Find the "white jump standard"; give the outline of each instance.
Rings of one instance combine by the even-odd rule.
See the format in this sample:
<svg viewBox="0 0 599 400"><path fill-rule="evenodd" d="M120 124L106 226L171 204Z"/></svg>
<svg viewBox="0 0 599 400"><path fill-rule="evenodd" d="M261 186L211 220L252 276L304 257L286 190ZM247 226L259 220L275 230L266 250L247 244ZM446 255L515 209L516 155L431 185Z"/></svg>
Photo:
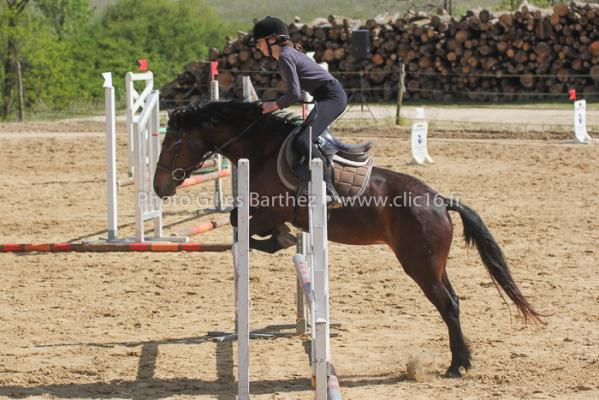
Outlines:
<svg viewBox="0 0 599 400"><path fill-rule="evenodd" d="M187 242L189 237L163 236L163 216L160 198L155 194L152 186L155 171L161 148L160 125L159 92L153 89L153 72L135 73L130 72L126 74L127 104L128 177L122 180L117 180L116 156L115 100L111 73L103 73L105 90L107 183L108 203L108 236L106 240L111 243L123 243L154 241L167 242ZM118 220L117 189L131 184L135 184L135 237L118 237ZM209 160L208 164L216 167L215 171L193 176L185 180L180 187L182 188L215 180L215 211L224 211L224 205L221 179L231 175L231 169L224 169L221 156L214 160ZM153 222L153 235L145 235L145 224L148 220ZM137 80L145 83L140 94L135 89L134 84ZM199 233L207 230L200 225L187 229ZM218 100L218 90L213 88L213 98ZM213 228L227 224L213 224Z"/></svg>
<svg viewBox="0 0 599 400"><path fill-rule="evenodd" d="M238 200L237 227L234 231L234 243L232 248L234 263L236 306L236 322L238 345L238 400L249 400L249 342L250 338L249 315L250 294L249 279L249 208L250 201L249 184L249 160L241 159L238 163L237 183L238 189Z"/></svg>
<svg viewBox="0 0 599 400"><path fill-rule="evenodd" d="M337 379L331 362L328 281L327 211L326 198L326 188L323 178L323 166L321 160L314 160L310 162L311 180L309 187L310 204L309 209L309 234L302 234L302 241L308 245L303 247L309 253L295 255L294 261L309 307L311 318L311 354L310 358L315 382L315 400L340 400L341 396ZM243 159L238 162L238 178L237 225L233 247L236 307L236 337L238 341L238 400L249 400L249 346L251 334L249 319L250 307L249 272L249 205L250 201L249 184L249 160Z"/></svg>
<svg viewBox="0 0 599 400"><path fill-rule="evenodd" d="M159 92L152 89L152 85L147 85L143 92L144 97L138 97L134 105L143 104L143 110L139 115L135 115L132 120L133 161L134 165L133 172L135 183L136 202L135 231L135 237L119 238L118 233L118 209L116 195L117 186L116 175L116 138L114 92L111 73L103 73L106 102L106 133L107 155L108 225L108 243L158 241L168 242L177 241L187 241L187 238L172 238L163 236L162 227L162 214L160 198L155 194L151 185L154 174L154 167L157 162L161 149L159 127L160 122L159 109ZM149 219L154 222L154 235L146 238L144 226Z"/></svg>
<svg viewBox="0 0 599 400"><path fill-rule="evenodd" d="M294 256L294 263L305 294L311 316L311 361L315 383L315 400L335 400L342 399L338 383L331 360L330 340L329 291L328 264L328 251L326 185L323 179L323 166L321 160L315 159L310 162L311 180L309 186L310 205L309 212L308 254ZM306 282L308 266L310 271L310 282Z"/></svg>

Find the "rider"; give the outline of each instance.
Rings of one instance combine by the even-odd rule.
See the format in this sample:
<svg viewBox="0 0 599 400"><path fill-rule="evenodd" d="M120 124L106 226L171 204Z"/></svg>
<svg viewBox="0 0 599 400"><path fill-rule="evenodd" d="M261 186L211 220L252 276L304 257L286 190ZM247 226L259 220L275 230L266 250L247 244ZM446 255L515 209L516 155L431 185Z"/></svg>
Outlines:
<svg viewBox="0 0 599 400"><path fill-rule="evenodd" d="M287 84L289 90L275 101L270 101L262 103L262 113L269 113L279 109L283 109L302 99L302 91L310 93L317 104L308 116L308 120L312 119L311 123L303 126L301 131L296 135L296 144L303 156L303 160L297 173L305 181L309 175L308 168L310 150L312 146L312 154L323 161L324 171L324 178L327 185L329 207L336 208L341 206L340 198L335 189L332 180L332 167L325 156L313 145L325 130L344 110L347 104L347 96L341 84L331 75L313 60L301 52L301 46L293 44L289 36L286 24L278 18L267 17L254 24L252 43L265 55L273 58L279 62L278 70L283 79ZM312 144L310 140L309 125L312 127Z"/></svg>

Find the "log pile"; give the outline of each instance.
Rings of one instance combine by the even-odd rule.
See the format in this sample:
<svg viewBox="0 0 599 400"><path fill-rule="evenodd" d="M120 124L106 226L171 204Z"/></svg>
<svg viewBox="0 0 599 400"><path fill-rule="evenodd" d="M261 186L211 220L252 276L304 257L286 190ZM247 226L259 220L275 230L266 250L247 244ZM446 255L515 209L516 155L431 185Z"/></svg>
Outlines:
<svg viewBox="0 0 599 400"><path fill-rule="evenodd" d="M336 76L350 93L360 87L360 70L364 73L364 88L368 101L392 101L397 96L400 61L406 65L406 98L443 101L456 100L483 100L487 101L557 99L571 88L588 97L599 95L599 5L574 2L568 5L560 3L547 10L524 5L516 12L495 13L487 10L469 11L457 21L441 9L433 16L420 12L408 12L400 17L379 17L363 22L332 16L305 25L295 20L289 27L291 37L307 51L314 51L316 61L326 61L332 74ZM229 38L224 50L210 49L209 59L219 61L221 97L241 97L241 76L249 74L258 93L263 99L272 99L285 90L285 85L276 72L276 64L248 45L249 35L241 31L235 39ZM194 62L185 67L185 71L162 88L161 96L175 104L207 99L208 63ZM356 59L351 52L351 37L353 29L369 29L371 42L370 57L365 60Z"/></svg>

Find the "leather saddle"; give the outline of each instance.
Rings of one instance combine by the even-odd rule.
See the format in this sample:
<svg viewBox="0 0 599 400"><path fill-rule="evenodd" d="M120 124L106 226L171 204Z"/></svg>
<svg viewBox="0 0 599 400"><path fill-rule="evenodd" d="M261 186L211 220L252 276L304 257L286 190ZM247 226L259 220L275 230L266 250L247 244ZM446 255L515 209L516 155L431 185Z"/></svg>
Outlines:
<svg viewBox="0 0 599 400"><path fill-rule="evenodd" d="M332 165L334 170L334 175L333 179L336 190L341 197L348 197L359 196L364 192L370 176L374 159L369 153L373 145L372 141L361 144L347 144L342 142L333 135L329 128L320 136L316 144ZM296 191L301 182L294 172L294 167L299 163L302 156L295 146L295 138L304 125L302 124L293 130L284 141L279 152L277 163L278 174L284 185L292 191ZM303 123L310 123L309 119Z"/></svg>

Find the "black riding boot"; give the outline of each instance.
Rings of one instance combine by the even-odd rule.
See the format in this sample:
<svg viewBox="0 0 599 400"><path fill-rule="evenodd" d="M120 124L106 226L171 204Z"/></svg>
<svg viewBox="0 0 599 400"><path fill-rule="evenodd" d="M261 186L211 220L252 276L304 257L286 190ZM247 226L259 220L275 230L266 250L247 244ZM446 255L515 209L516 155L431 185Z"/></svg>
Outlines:
<svg viewBox="0 0 599 400"><path fill-rule="evenodd" d="M323 178L325 182L326 186L327 196L327 207L333 209L342 207L341 199L335 188L333 178L334 170L333 166L329 162L328 158L320 151L316 145L312 149L313 154L313 158L318 158L322 161L323 165Z"/></svg>
<svg viewBox="0 0 599 400"><path fill-rule="evenodd" d="M326 184L327 192L327 200L328 208L338 208L342 206L341 200L333 184L333 175L334 171L327 158L320 150L317 145L312 144L312 158L319 158L323 164L323 178ZM304 141L297 141L297 148L303 156L301 162L294 166L294 174L299 178L300 182L298 186L297 195L300 196L308 189L306 183L310 180L309 159L310 155L309 154L310 150Z"/></svg>

